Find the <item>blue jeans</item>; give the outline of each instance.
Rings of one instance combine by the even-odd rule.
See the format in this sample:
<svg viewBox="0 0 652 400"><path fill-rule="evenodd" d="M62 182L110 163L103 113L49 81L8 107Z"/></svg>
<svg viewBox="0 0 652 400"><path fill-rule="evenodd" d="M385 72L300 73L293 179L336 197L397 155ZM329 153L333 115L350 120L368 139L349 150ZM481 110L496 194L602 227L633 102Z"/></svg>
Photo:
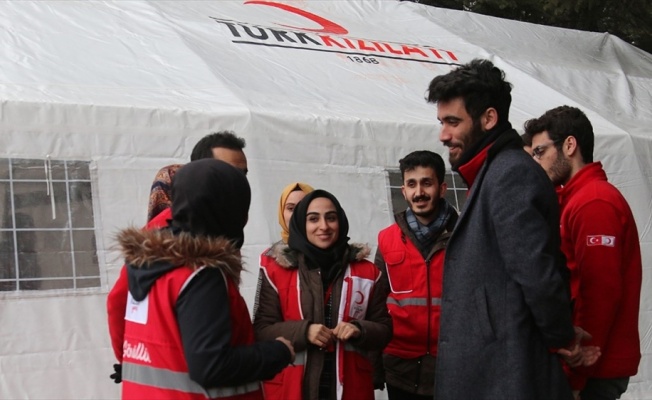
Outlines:
<svg viewBox="0 0 652 400"><path fill-rule="evenodd" d="M630 377L625 378L620 378L604 379L592 378L588 380L586 385L580 393L580 400L614 400L619 399L622 394L626 391Z"/></svg>

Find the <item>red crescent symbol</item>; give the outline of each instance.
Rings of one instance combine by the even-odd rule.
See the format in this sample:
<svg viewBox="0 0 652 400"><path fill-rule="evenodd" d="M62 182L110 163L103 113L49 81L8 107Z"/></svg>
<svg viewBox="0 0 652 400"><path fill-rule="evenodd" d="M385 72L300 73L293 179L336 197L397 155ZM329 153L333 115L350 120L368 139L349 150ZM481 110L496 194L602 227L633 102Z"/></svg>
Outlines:
<svg viewBox="0 0 652 400"><path fill-rule="evenodd" d="M279 25L289 28L319 33L326 33L342 35L348 33L348 30L336 23L312 13L300 9L286 4L265 1L253 0L248 0L243 4L254 4L274 7L296 14L312 21L320 25L323 29L315 29L294 27L292 26L280 24Z"/></svg>
<svg viewBox="0 0 652 400"><path fill-rule="evenodd" d="M357 304L362 304L364 302L365 298L364 294L360 291L356 291L355 294L359 294L359 301L355 300L353 301Z"/></svg>

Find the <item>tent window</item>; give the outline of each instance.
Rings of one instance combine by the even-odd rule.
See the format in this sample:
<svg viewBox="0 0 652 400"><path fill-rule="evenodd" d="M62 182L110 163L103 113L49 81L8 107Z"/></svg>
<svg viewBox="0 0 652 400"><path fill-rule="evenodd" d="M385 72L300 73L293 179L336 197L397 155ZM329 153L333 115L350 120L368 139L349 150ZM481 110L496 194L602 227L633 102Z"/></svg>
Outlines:
<svg viewBox="0 0 652 400"><path fill-rule="evenodd" d="M466 193L468 190L465 184L459 174L453 172L447 171L445 175L445 180L448 187L445 197L458 211L462 208L466 200ZM407 204L401 192L402 180L400 170L396 169L388 169L393 214L406 210Z"/></svg>
<svg viewBox="0 0 652 400"><path fill-rule="evenodd" d="M100 277L96 246L89 161L75 161L15 159L0 159L0 291L63 289L100 287Z"/></svg>

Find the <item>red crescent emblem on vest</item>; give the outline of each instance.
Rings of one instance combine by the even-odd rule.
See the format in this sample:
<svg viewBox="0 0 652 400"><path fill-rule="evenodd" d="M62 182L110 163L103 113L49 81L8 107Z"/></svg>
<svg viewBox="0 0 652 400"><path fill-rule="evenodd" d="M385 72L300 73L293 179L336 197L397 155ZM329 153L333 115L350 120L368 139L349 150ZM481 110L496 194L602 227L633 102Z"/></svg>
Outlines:
<svg viewBox="0 0 652 400"><path fill-rule="evenodd" d="M358 295L359 295L358 300L354 300L354 303L359 304L363 304L365 298L364 294L360 291L356 291L355 294Z"/></svg>

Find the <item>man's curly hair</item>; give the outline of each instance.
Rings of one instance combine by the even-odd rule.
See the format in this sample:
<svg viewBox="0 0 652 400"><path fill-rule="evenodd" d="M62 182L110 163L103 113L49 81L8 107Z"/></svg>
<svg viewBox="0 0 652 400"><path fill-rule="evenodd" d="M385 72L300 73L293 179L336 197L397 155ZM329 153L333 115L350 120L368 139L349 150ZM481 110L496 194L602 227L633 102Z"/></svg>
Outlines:
<svg viewBox="0 0 652 400"><path fill-rule="evenodd" d="M496 108L499 122L508 121L511 102L511 93L512 85L506 81L504 72L487 60L475 59L470 62L459 67L444 75L437 76L430 83L426 100L431 103L446 102L458 98L463 98L466 110L475 122L489 108Z"/></svg>

